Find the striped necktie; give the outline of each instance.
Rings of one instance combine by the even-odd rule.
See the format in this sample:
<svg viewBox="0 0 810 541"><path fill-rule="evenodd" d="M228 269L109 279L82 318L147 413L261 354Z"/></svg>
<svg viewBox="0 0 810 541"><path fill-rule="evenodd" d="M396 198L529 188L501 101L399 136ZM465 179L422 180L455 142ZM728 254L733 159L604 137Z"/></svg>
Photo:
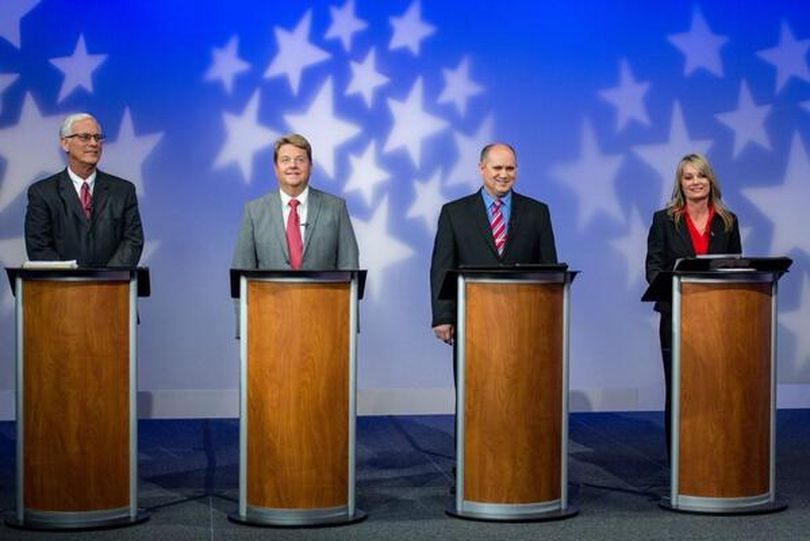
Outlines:
<svg viewBox="0 0 810 541"><path fill-rule="evenodd" d="M491 206L491 216L490 229L492 233L495 245L499 255L502 255L507 236L505 221L501 212L502 201L498 199L493 202Z"/></svg>

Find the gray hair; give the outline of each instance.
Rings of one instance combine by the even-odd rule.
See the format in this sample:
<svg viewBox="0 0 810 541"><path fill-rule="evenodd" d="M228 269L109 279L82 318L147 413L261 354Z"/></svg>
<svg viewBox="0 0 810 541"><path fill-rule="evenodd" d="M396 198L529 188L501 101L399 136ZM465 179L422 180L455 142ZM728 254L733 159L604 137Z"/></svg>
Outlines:
<svg viewBox="0 0 810 541"><path fill-rule="evenodd" d="M66 137L73 135L72 130L73 124L79 121L87 119L91 119L99 126L99 130L101 130L100 123L93 116L88 113L82 113L75 113L67 116L64 120L60 128L59 133L60 137Z"/></svg>

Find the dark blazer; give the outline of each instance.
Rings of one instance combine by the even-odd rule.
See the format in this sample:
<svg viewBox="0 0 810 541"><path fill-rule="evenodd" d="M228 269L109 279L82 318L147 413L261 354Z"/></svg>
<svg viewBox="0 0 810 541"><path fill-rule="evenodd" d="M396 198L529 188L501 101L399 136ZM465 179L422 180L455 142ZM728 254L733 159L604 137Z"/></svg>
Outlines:
<svg viewBox="0 0 810 541"><path fill-rule="evenodd" d="M137 267L143 247L143 232L134 185L126 180L98 171L93 191L91 216L89 220L85 217L77 193L66 170L33 184L28 191L28 203L25 220L25 237L27 253L30 260L76 260L81 267Z"/></svg>
<svg viewBox="0 0 810 541"><path fill-rule="evenodd" d="M655 212L648 236L646 262L646 279L650 284L660 271L671 271L674 267L676 260L680 258L696 257L684 219L676 225L674 220L665 209ZM732 213L733 223L729 231L725 231L725 226L721 217L715 214L710 225L710 235L708 249L708 254L738 254L742 252L740 236L737 218ZM654 310L661 312L669 310L669 303L657 302Z"/></svg>
<svg viewBox="0 0 810 541"><path fill-rule="evenodd" d="M505 246L502 256L498 255L490 229L487 214L480 190L474 194L445 204L440 213L432 257L431 270L432 315L433 326L455 322L455 302L448 300L439 300L438 295L445 275L448 271L463 265L483 265L490 266L524 264L557 263L557 257L549 210L546 204L512 191L512 205Z"/></svg>

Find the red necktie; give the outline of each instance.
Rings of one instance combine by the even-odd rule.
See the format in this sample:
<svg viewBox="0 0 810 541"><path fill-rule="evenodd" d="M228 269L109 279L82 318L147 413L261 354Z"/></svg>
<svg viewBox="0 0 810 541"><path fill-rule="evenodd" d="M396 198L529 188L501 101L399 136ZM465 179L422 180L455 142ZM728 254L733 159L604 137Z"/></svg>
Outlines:
<svg viewBox="0 0 810 541"><path fill-rule="evenodd" d="M91 196L89 187L87 182L82 182L80 193L80 200L85 216L89 220L91 216Z"/></svg>
<svg viewBox="0 0 810 541"><path fill-rule="evenodd" d="M500 208L503 203L499 200L495 200L491 206L492 216L490 224L490 228L493 235L494 243L499 255L502 255L506 239L506 224L503 218Z"/></svg>
<svg viewBox="0 0 810 541"><path fill-rule="evenodd" d="M297 209L300 202L294 198L289 201L290 211L286 227L286 236L288 247L290 263L291 268L296 270L301 268L303 250L303 246L300 228L300 220Z"/></svg>

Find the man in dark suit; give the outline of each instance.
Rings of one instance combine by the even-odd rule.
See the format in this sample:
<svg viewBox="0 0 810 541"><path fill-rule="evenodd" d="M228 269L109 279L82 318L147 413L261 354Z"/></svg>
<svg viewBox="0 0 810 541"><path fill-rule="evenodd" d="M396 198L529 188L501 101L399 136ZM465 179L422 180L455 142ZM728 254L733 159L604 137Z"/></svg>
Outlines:
<svg viewBox="0 0 810 541"><path fill-rule="evenodd" d="M359 267L357 244L345 200L308 186L312 165L312 149L305 137L290 133L274 143L274 170L279 188L246 204L232 262L233 269L300 269L304 270L355 269Z"/></svg>
<svg viewBox="0 0 810 541"><path fill-rule="evenodd" d="M81 267L133 267L137 265L143 248L143 233L134 185L126 180L107 174L96 169L102 153L103 136L99 123L90 114L80 113L66 117L60 129L60 146L67 156L68 164L66 169L31 186L28 191L28 203L25 220L25 241L29 260L38 261L76 260Z"/></svg>
<svg viewBox="0 0 810 541"><path fill-rule="evenodd" d="M432 325L436 337L451 345L453 341L456 310L454 301L438 299L440 287L448 271L463 265L493 266L504 265L557 263L557 257L549 210L546 204L514 192L512 188L517 176L516 154L512 146L502 143L494 143L483 148L480 156L479 171L483 181L482 189L471 195L444 205L440 214L431 263Z"/></svg>

